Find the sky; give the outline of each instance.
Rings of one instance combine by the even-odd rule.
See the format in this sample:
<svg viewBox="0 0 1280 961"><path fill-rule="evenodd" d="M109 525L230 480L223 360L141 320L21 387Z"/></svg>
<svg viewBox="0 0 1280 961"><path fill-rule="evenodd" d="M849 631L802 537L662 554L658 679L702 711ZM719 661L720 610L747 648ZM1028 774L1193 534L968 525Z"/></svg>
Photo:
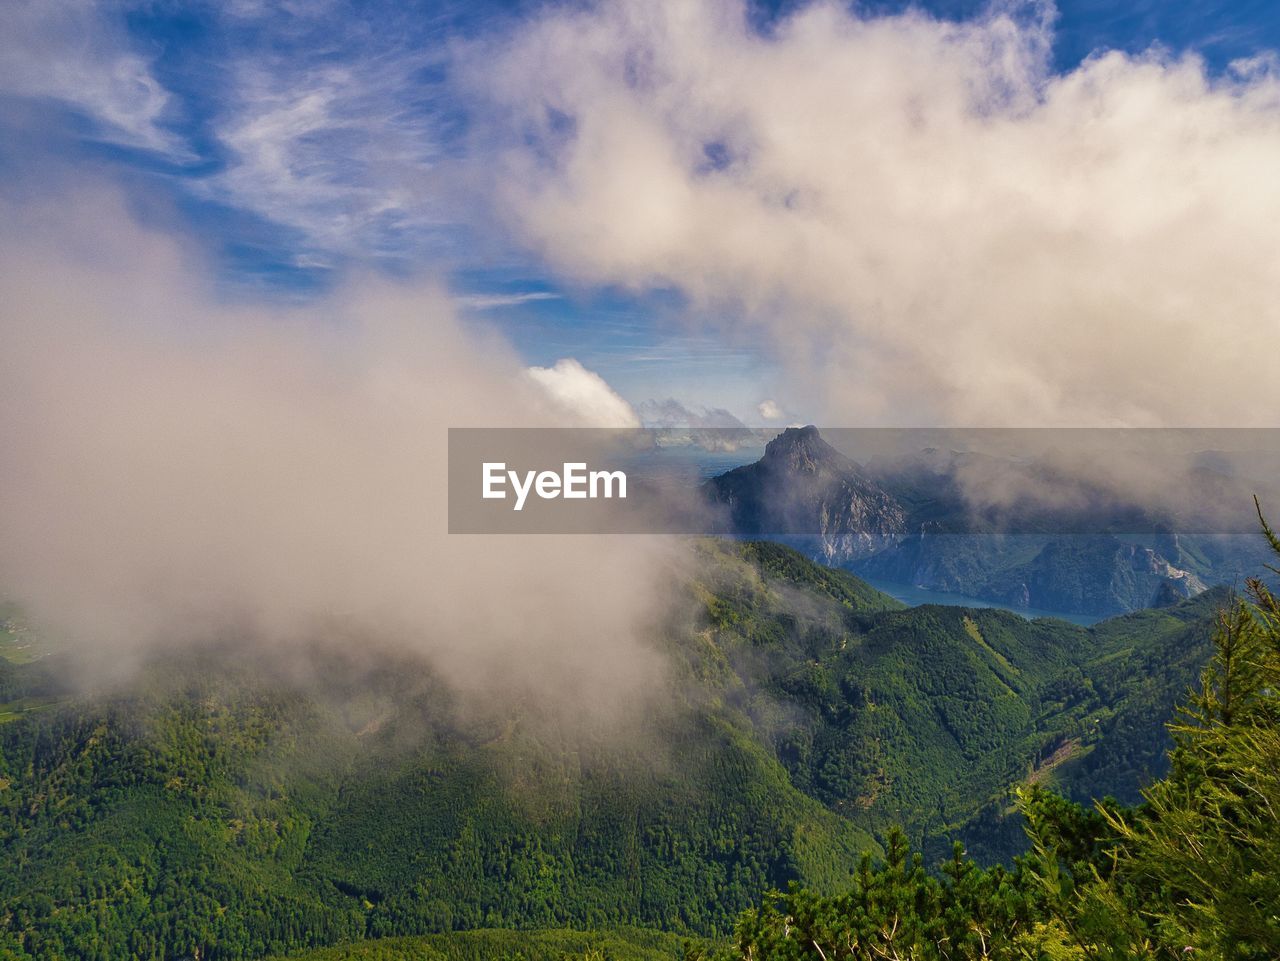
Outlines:
<svg viewBox="0 0 1280 961"><path fill-rule="evenodd" d="M1275 427L1280 397L1272 351L1280 318L1280 16L1265 4L1002 0L938 4L652 0L415 3L332 0L0 0L0 596L15 598L48 635L83 641L88 677L108 676L159 646L243 633L287 644L337 625L418 649L481 702L502 703L526 688L575 718L654 692L664 667L650 643L684 556L659 538L510 538L501 545L447 531L449 427L817 424L828 427Z"/></svg>
<svg viewBox="0 0 1280 961"><path fill-rule="evenodd" d="M1089 378L1116 375L1086 343L1051 343L1034 365L1013 359L982 375L996 401L981 394L955 365L1059 337L1072 320L1047 313L1035 328L1042 295L1105 318L1125 302L1162 297L1198 316L1223 298L1209 280L1169 281L1154 266L1205 253L1194 245L1148 246L1143 229L1167 233L1180 216L1203 216L1208 240L1240 245L1245 287L1265 288L1274 247L1234 205L1244 177L1265 166L1275 141L1245 141L1275 124L1273 51L1280 49L1280 9L1269 3L1064 0L1058 3L869 0L849 6L791 3L346 2L339 0L242 0L205 4L144 0L7 0L0 59L0 197L24 209L94 183L118 193L131 220L175 238L201 262L216 299L228 305L319 305L357 277L430 278L446 286L463 323L498 334L530 368L593 373L636 410L674 399L694 417L722 411L749 423L825 418L842 423L1008 421L1024 410L1055 422L1144 423L1230 418L1198 397L1182 404L1163 401L1158 369L1132 365L1140 390L1090 401ZM956 218L978 225L1009 209L1009 184L1023 176L1023 189L1056 195L1000 237L977 236L985 256L969 260ZM1133 244L1132 290L1083 290L1042 263L1076 255L1079 275L1106 269L1118 237ZM1185 135L1208 153L1167 177L1116 174L1145 143L1178 154ZM875 185L880 161L920 191L877 207L864 197L839 198L845 180ZM1134 111L1130 141L1087 133L1108 123L1078 103L1112 95ZM1188 340L1184 329L1135 322L1113 350ZM1093 205L1134 203L1134 187L1154 192L1137 213L1099 215ZM1043 244L1042 260L993 259L999 247ZM1059 236L1012 242L1014 235L1059 218ZM1177 208L1143 217L1206 170ZM1172 360L1170 377L1192 376L1203 352ZM962 175L917 162L923 155L970 167ZM1037 279L1034 291L1013 289L1002 270ZM674 152L681 153L682 180L661 181ZM950 333L991 316L990 335ZM761 214L760 203L796 213L786 224ZM920 348L885 332L892 326L931 342ZM968 288L1011 289L995 300ZM917 292L936 285L945 307ZM1078 356L1075 371L1059 370L1061 356ZM1247 297L1230 306L1235 316L1254 308ZM904 136L904 116L927 131ZM748 255L742 235L763 238ZM1248 170L1227 160L1254 157Z"/></svg>

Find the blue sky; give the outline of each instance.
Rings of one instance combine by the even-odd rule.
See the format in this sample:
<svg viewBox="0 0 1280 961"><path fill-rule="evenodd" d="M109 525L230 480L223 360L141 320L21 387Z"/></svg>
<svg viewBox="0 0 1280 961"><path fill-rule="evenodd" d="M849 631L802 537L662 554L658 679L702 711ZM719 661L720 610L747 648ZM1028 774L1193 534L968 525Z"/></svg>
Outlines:
<svg viewBox="0 0 1280 961"><path fill-rule="evenodd" d="M632 403L673 394L691 405L726 406L741 414L770 393L776 365L747 332L727 337L704 306L695 325L684 292L667 289L630 290L573 276L549 263L494 210L474 158L485 155L490 117L477 116L476 99L458 85L453 69L458 49L521 31L546 5L475 0L430 3L236 0L218 4L73 0L19 4L0 59L0 175L12 196L48 189L59 178L93 177L121 185L139 218L184 235L209 255L222 297L235 302L319 297L353 271L438 275L448 282L465 314L502 331L530 364L545 365L569 355L598 371ZM1280 9L1271 3L1212 0L1193 4L1138 0L1061 0L1053 28L1052 71L1065 74L1098 50L1143 51L1158 43L1174 53L1196 51L1217 74L1234 61L1280 48ZM948 20L981 16L988 6L968 0L935 0L918 8ZM757 27L766 33L797 5L784 2L753 7ZM867 17L901 13L897 0L869 0L857 7Z"/></svg>

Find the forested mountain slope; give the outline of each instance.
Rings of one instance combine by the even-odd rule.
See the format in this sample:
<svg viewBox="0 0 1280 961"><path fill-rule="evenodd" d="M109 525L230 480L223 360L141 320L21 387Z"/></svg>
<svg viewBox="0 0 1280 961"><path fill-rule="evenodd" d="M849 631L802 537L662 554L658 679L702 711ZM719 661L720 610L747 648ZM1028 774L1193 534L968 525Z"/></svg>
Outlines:
<svg viewBox="0 0 1280 961"><path fill-rule="evenodd" d="M646 926L693 934L721 934L765 889L796 880L821 891L839 890L892 823L933 846L969 831L997 856L1010 851L1009 831L989 829L1015 782L1053 779L1082 796L1095 783L1131 796L1142 777L1157 771L1166 707L1188 687L1206 653L1214 596L1085 628L994 611L931 607L907 609L848 574L813 564L786 547L701 540L667 628L652 640L667 653L670 678L659 719L633 740L568 729L517 703L482 716L463 713L427 666L399 653L373 659L334 643L309 648L312 682L265 671L244 647L158 658L124 691L86 696L59 691L55 657L0 668L0 938L16 958L247 958L340 941L477 928Z"/></svg>
<svg viewBox="0 0 1280 961"><path fill-rule="evenodd" d="M708 605L716 656L735 671L725 689L802 790L879 835L897 823L920 843L960 837L971 843L990 841L990 821L1007 807L1007 785L1025 779L1054 784L1080 799L1108 794L1134 800L1140 785L1163 772L1168 741L1162 725L1208 656L1212 619L1229 595L1218 589L1170 608L1137 612L1086 628L1053 619L1030 621L1006 611L929 605L900 610L829 609L826 620L782 605L788 590L839 572L797 563L796 553L773 544L724 545L709 541L703 549L715 555L716 586ZM1023 843L1017 824L991 855L1006 856Z"/></svg>

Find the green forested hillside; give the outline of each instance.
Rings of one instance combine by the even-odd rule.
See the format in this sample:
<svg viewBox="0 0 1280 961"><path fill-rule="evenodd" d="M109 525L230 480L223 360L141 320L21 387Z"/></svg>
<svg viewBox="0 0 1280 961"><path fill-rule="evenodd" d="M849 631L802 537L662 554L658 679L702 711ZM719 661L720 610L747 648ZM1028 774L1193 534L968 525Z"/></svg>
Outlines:
<svg viewBox="0 0 1280 961"><path fill-rule="evenodd" d="M939 850L949 837L970 835L994 856L1010 854L1020 833L1016 818L1005 818L1011 785L1031 779L1087 795L1091 779L1132 797L1143 775L1158 771L1163 708L1186 689L1206 654L1213 597L1084 629L987 610L929 607L908 610L847 574L820 567L777 545L704 541L670 626L656 638L672 665L668 708L645 736L623 742L547 724L519 706L483 717L460 714L425 666L402 655L356 659L339 644L308 650L316 682L284 681L237 648L156 660L127 691L77 698L58 691L52 659L0 666L0 689L11 703L40 699L0 724L0 941L16 958L247 958L346 941L481 928L595 928L635 925L693 935L721 935L765 890L797 881L818 892L838 892L855 877L861 852L878 853L891 824L902 823L913 840ZM433 951L474 941L414 942Z"/></svg>
<svg viewBox="0 0 1280 961"><path fill-rule="evenodd" d="M760 906L743 914L730 945L709 950L691 945L685 961L809 961L899 959L950 961L1001 959L1025 961L1173 961L1190 957L1224 961L1269 961L1280 956L1280 779L1280 711L1275 700L1280 678L1280 602L1260 580L1249 581L1250 604L1235 602L1223 611L1214 634L1214 658L1167 728L1173 741L1168 775L1143 789L1141 804L1128 808L1106 799L1086 808L1034 785L1018 792L1033 848L1009 869L979 867L958 846L934 874L898 833L890 837L881 863L866 857L849 889L832 897L794 885L786 892L771 892ZM1280 556L1280 538L1266 529L1271 548Z"/></svg>
<svg viewBox="0 0 1280 961"><path fill-rule="evenodd" d="M638 928L610 928L585 931L562 929L535 930L481 929L444 934L380 939L314 950L299 956L304 961L580 961L667 961L682 956L687 945L697 950L696 944L673 934Z"/></svg>
<svg viewBox="0 0 1280 961"><path fill-rule="evenodd" d="M1008 806L1008 785L1024 780L1052 784L1080 799L1109 794L1132 801L1141 785L1163 772L1168 741L1162 725L1207 658L1213 613L1228 599L1224 591L1211 591L1171 608L1138 612L1085 628L1057 620L1028 621L1008 611L937 606L902 609L861 596L823 610L786 602L788 591L812 578L838 573L809 565L788 570L772 557L800 560L797 554L772 544L734 548L708 543L716 578L708 605L715 656L735 669L724 689L787 769L794 784L839 813L883 836L891 825L903 825L912 839L944 853L946 838L959 837L1004 858L1024 845L1019 821L992 829Z"/></svg>

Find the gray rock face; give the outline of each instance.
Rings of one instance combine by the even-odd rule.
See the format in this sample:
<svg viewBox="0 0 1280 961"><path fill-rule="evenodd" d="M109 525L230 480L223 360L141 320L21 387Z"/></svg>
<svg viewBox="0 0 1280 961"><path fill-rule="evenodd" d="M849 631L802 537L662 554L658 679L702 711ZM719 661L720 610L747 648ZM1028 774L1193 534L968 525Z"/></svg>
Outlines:
<svg viewBox="0 0 1280 961"><path fill-rule="evenodd" d="M1167 531L1147 544L1101 532L1107 525L1090 515L1020 519L1025 528L1040 528L1040 533L1002 535L975 528L956 492L955 479L944 463L923 471L915 460L893 469L868 470L835 449L811 426L787 429L767 445L763 458L707 481L703 492L727 513L730 529L735 535L784 542L829 565L845 567L861 575L1026 608L1104 616L1194 596L1206 588L1210 572L1194 570L1176 535ZM1100 508L1127 519L1128 506L1109 504Z"/></svg>
<svg viewBox="0 0 1280 961"><path fill-rule="evenodd" d="M804 546L805 551L830 564L844 564L871 555L896 542L907 530L906 511L894 496L864 473L861 468L822 439L814 426L788 429L768 444L760 461L728 472L707 482L704 490L712 502L727 508L733 532L744 536L768 538Z"/></svg>

